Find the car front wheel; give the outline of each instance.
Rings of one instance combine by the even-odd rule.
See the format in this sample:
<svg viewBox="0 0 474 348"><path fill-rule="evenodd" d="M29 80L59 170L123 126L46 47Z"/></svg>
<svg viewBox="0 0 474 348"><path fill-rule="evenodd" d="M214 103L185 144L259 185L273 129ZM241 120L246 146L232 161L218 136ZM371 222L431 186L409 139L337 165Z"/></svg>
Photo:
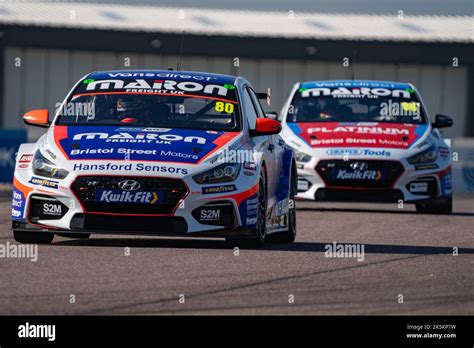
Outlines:
<svg viewBox="0 0 474 348"><path fill-rule="evenodd" d="M244 247L251 248L255 249L263 247L265 242L266 232L266 221L267 201L266 188L265 173L262 171L259 182L258 200L257 221L255 228L253 228L254 236L246 238L228 238L226 241L232 244Z"/></svg>

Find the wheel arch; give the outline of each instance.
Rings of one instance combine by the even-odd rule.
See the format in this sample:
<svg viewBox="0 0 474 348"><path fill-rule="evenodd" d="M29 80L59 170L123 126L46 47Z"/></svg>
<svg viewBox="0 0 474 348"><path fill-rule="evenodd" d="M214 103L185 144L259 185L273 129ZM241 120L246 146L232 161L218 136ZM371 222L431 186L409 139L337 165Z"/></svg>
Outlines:
<svg viewBox="0 0 474 348"><path fill-rule="evenodd" d="M268 195L268 173L266 164L265 160L262 160L261 167L261 169L260 173L262 173L262 170L265 178L265 191L267 195ZM260 174L259 176L259 181L260 179ZM268 200L268 196L267 197Z"/></svg>

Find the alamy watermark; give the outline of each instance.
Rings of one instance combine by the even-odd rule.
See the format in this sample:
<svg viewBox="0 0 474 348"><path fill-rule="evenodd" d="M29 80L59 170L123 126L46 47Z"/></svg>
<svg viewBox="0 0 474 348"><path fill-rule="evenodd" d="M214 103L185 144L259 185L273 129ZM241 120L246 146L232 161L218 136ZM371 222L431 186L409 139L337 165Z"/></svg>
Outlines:
<svg viewBox="0 0 474 348"><path fill-rule="evenodd" d="M31 324L27 321L24 325L19 325L18 330L18 338L45 338L51 342L55 341L56 335L56 325L41 325Z"/></svg>
<svg viewBox="0 0 474 348"><path fill-rule="evenodd" d="M384 102L380 103L380 116L403 117L409 116L416 120L421 119L420 106L420 102L393 102L392 100L388 100L388 102Z"/></svg>
<svg viewBox="0 0 474 348"><path fill-rule="evenodd" d="M55 108L56 108L56 112L63 116L76 117L85 117L89 120L95 120L95 104L91 102L70 102L63 105L62 103L56 103Z"/></svg>
<svg viewBox="0 0 474 348"><path fill-rule="evenodd" d="M6 244L0 244L0 258L23 258L30 259L31 262L37 262L38 258L38 245L34 244L13 244L9 242L4 243Z"/></svg>
<svg viewBox="0 0 474 348"><path fill-rule="evenodd" d="M325 244L325 257L330 258L356 258L358 262L363 262L365 259L365 246L362 244L340 244L336 242L331 243L333 244Z"/></svg>
<svg viewBox="0 0 474 348"><path fill-rule="evenodd" d="M219 152L217 158L217 163L253 163L258 162L258 151L254 150L247 150L243 149L239 150L235 150L226 148Z"/></svg>

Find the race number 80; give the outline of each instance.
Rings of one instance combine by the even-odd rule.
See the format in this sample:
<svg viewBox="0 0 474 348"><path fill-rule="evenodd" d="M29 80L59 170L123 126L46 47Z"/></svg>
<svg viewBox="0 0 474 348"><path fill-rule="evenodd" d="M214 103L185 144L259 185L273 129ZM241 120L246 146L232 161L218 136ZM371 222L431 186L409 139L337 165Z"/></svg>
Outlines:
<svg viewBox="0 0 474 348"><path fill-rule="evenodd" d="M215 108L216 111L219 112L223 113L221 112L229 113L229 114L234 112L234 105L231 103L217 102Z"/></svg>

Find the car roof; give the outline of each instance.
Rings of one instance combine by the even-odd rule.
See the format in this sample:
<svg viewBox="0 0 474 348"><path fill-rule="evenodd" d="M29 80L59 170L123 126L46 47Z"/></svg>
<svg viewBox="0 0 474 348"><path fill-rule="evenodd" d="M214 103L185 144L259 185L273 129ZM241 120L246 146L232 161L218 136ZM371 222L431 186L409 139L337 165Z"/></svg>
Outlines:
<svg viewBox="0 0 474 348"><path fill-rule="evenodd" d="M371 80L316 80L314 81L308 81L300 83L300 87L306 88L323 87L362 87L379 88L398 89L402 89L413 88L413 85L409 83L391 81Z"/></svg>
<svg viewBox="0 0 474 348"><path fill-rule="evenodd" d="M164 70L150 69L139 69L135 70L121 70L99 71L93 72L88 75L87 78L94 79L112 79L115 77L128 77L133 78L148 77L167 78L173 80L173 79L182 80L191 80L197 82L201 81L220 84L234 84L236 77L230 75L191 71Z"/></svg>

